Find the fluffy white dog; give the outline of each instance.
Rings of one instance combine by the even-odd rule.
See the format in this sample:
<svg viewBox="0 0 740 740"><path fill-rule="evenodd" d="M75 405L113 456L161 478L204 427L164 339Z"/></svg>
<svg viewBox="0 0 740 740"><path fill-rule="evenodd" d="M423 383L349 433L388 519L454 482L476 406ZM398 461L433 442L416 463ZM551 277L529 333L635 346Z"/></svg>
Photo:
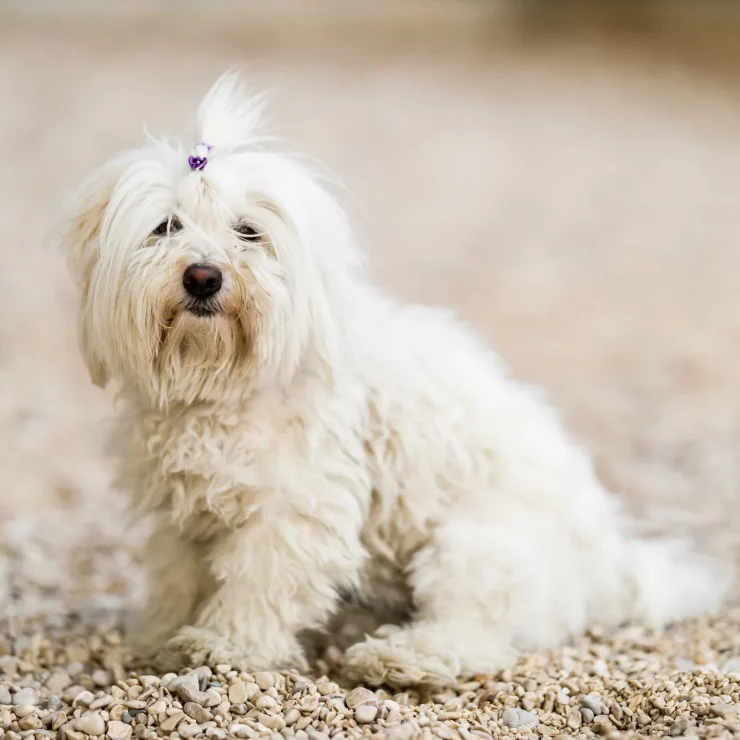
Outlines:
<svg viewBox="0 0 740 740"><path fill-rule="evenodd" d="M225 663L251 670L306 666L300 633L321 628L349 594L373 608L409 613L403 626L386 626L348 650L347 677L373 684L444 684L463 674L490 672L513 660L517 651L554 647L593 622L611 626L634 617L655 626L714 607L722 597L723 579L682 545L638 538L613 497L600 485L585 454L568 437L540 395L510 379L499 360L446 310L401 305L361 281L353 239L341 209L309 173L292 159L262 149L254 135L261 106L242 96L233 76L216 83L199 108L195 151L156 142L113 159L88 183L72 211L66 241L71 269L82 292L80 327L82 351L95 384L116 380L125 409L113 444L122 461L120 479L139 511L154 515L157 524L146 551L153 592L132 638L167 661Z"/></svg>

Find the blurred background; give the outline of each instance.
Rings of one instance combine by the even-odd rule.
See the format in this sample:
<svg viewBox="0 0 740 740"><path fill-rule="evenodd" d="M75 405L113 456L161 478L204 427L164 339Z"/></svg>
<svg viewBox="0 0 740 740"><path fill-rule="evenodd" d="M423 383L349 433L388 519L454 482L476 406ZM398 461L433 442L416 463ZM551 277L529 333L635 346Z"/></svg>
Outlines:
<svg viewBox="0 0 740 740"><path fill-rule="evenodd" d="M196 106L209 85L230 66L241 65L254 89L273 91L273 128L291 147L319 158L337 175L374 279L405 300L450 305L478 329L523 379L545 387L573 432L592 450L604 481L624 494L628 507L677 532L692 527L715 549L731 548L740 510L740 207L740 4L732 2L597 2L450 0L179 1L0 0L0 135L3 169L0 186L0 512L4 528L0 550L0 591L18 600L17 578L36 585L34 598L69 598L98 589L125 599L132 578L103 446L106 420L114 413L113 393L92 388L76 349L73 291L54 243L56 220L71 190L108 156L143 141L143 123L152 132L187 136ZM70 567L83 577L64 581Z"/></svg>

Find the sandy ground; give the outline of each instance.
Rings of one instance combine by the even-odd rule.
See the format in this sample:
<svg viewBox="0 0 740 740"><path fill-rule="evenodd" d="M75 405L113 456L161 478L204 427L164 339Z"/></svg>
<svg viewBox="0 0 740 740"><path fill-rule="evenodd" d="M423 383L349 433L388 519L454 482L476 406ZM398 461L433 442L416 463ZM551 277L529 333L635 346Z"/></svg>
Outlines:
<svg viewBox="0 0 740 740"><path fill-rule="evenodd" d="M25 536L42 520L51 540L120 536L101 443L106 419L113 413L112 395L91 388L76 350L73 293L54 245L55 219L71 189L107 156L142 140L142 122L153 132L185 132L204 89L229 65L244 64L255 87L274 89L274 126L293 146L324 161L346 185L345 200L366 250L368 266L379 282L406 299L451 305L493 343L521 377L545 387L573 430L593 452L605 481L623 493L630 507L674 531L693 530L714 550L735 558L740 507L740 396L740 303L736 286L740 268L740 145L740 90L732 76L718 76L640 41L582 37L560 40L499 40L488 49L434 53L252 53L238 44L206 39L194 44L160 35L121 36L8 25L0 28L0 128L3 168L0 191L0 510L12 546L23 555ZM125 552L105 576L89 574L69 592L94 590L127 564ZM41 552L32 566L40 574L52 567Z"/></svg>

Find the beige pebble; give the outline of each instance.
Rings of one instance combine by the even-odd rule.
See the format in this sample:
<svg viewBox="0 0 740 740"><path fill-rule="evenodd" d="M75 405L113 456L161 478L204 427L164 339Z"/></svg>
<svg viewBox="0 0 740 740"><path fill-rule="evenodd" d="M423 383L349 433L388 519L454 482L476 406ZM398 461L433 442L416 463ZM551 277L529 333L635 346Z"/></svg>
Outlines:
<svg viewBox="0 0 740 740"><path fill-rule="evenodd" d="M185 713L181 711L177 711L177 712L167 717L168 718L159 725L161 731L167 733L174 731L178 724L183 721L185 717Z"/></svg>
<svg viewBox="0 0 740 740"><path fill-rule="evenodd" d="M326 696L337 693L340 690L337 684L333 682L322 682L317 685L317 690L321 696Z"/></svg>
<svg viewBox="0 0 740 740"><path fill-rule="evenodd" d="M275 708L277 704L276 700L271 697L266 695L261 695L255 702L255 706L259 709L267 710Z"/></svg>
<svg viewBox="0 0 740 740"><path fill-rule="evenodd" d="M95 698L92 692L85 690L78 693L72 703L73 706L80 706L87 707L93 702Z"/></svg>
<svg viewBox="0 0 740 740"><path fill-rule="evenodd" d="M724 718L734 717L740 714L740 707L726 703L722 701L719 701L709 706L710 713L717 717Z"/></svg>
<svg viewBox="0 0 740 740"><path fill-rule="evenodd" d="M295 708L291 708L285 713L284 717L286 725L290 726L294 724L299 720L301 716L301 712Z"/></svg>
<svg viewBox="0 0 740 740"><path fill-rule="evenodd" d="M258 714L258 721L266 727L276 732L279 732L285 728L286 724L284 718L278 715L270 715L263 713Z"/></svg>
<svg viewBox="0 0 740 740"><path fill-rule="evenodd" d="M18 724L21 730L26 731L37 729L41 726L41 721L35 714L31 714L26 716L19 720Z"/></svg>
<svg viewBox="0 0 740 740"><path fill-rule="evenodd" d="M273 674L268 672L258 672L254 674L254 682L258 685L259 689L265 691L275 685L275 678Z"/></svg>
<svg viewBox="0 0 740 740"><path fill-rule="evenodd" d="M367 724L372 722L375 720L378 713L378 709L377 705L369 704L361 704L355 708L354 713L356 721L360 724Z"/></svg>
<svg viewBox="0 0 740 740"><path fill-rule="evenodd" d="M194 702L189 702L184 704L183 709L186 714L200 724L207 722L213 719L213 715L209 710Z"/></svg>
<svg viewBox="0 0 740 740"><path fill-rule="evenodd" d="M377 697L375 693L363 687L357 687L348 693L346 699L346 703L349 708L353 709L363 704L377 701Z"/></svg>
<svg viewBox="0 0 740 740"><path fill-rule="evenodd" d="M38 693L33 688L24 688L15 692L12 696L12 704L16 706L21 705L38 705L39 701Z"/></svg>
<svg viewBox="0 0 740 740"><path fill-rule="evenodd" d="M225 716L229 711L231 707L230 702L223 700L218 706L213 709L213 714L219 716Z"/></svg>
<svg viewBox="0 0 740 740"><path fill-rule="evenodd" d="M109 740L129 740L132 734L132 729L131 725L116 720L112 720L108 722L106 734Z"/></svg>
<svg viewBox="0 0 740 740"><path fill-rule="evenodd" d="M62 693L71 683L71 677L64 671L60 671L56 672L53 672L46 681L46 689L52 694L57 695Z"/></svg>
<svg viewBox="0 0 740 740"><path fill-rule="evenodd" d="M235 703L242 703L247 701L248 695L245 682L240 680L238 680L229 686L228 691L228 697L230 702Z"/></svg>
<svg viewBox="0 0 740 740"><path fill-rule="evenodd" d="M188 724L183 722L178 726L177 731L180 737L188 739L194 737L199 734L203 733L203 728L198 724Z"/></svg>
<svg viewBox="0 0 740 740"><path fill-rule="evenodd" d="M37 708L33 705L25 704L25 705L14 706L13 712L17 718L23 718L27 716L36 712Z"/></svg>
<svg viewBox="0 0 740 740"><path fill-rule="evenodd" d="M90 736L96 736L104 734L106 729L105 721L99 712L89 712L79 717L75 722L75 730Z"/></svg>

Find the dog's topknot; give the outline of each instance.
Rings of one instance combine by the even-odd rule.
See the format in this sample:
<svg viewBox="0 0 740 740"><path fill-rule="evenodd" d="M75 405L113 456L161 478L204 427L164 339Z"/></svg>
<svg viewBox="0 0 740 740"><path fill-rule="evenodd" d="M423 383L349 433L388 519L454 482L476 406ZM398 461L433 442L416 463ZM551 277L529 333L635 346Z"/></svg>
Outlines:
<svg viewBox="0 0 740 740"><path fill-rule="evenodd" d="M222 76L211 88L200 105L197 114L197 124L196 141L207 142L211 147L229 151L254 144L258 134L266 102L264 95L252 95L248 94L238 73L232 71Z"/></svg>

